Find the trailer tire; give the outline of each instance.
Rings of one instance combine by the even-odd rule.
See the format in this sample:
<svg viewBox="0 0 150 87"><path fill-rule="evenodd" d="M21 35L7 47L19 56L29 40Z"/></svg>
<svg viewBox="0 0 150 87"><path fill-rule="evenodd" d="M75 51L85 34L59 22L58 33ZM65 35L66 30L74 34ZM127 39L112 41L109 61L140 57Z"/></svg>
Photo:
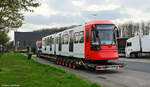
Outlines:
<svg viewBox="0 0 150 87"><path fill-rule="evenodd" d="M65 62L65 66L68 67L68 62Z"/></svg>
<svg viewBox="0 0 150 87"><path fill-rule="evenodd" d="M62 62L63 67L65 65L65 61L63 57Z"/></svg>
<svg viewBox="0 0 150 87"><path fill-rule="evenodd" d="M72 66L73 69L76 69L77 68L76 63L73 63Z"/></svg>
<svg viewBox="0 0 150 87"><path fill-rule="evenodd" d="M42 52L39 51L37 54L37 57L41 57Z"/></svg>
<svg viewBox="0 0 150 87"><path fill-rule="evenodd" d="M69 64L69 68L72 68L72 65L70 61Z"/></svg>
<svg viewBox="0 0 150 87"><path fill-rule="evenodd" d="M62 58L60 58L59 63L61 66L62 62Z"/></svg>
<svg viewBox="0 0 150 87"><path fill-rule="evenodd" d="M131 53L130 56L131 58L135 58L139 55L136 53Z"/></svg>
<svg viewBox="0 0 150 87"><path fill-rule="evenodd" d="M65 62L65 66L68 67L68 60L66 58Z"/></svg>
<svg viewBox="0 0 150 87"><path fill-rule="evenodd" d="M59 59L57 57L56 64L59 65Z"/></svg>

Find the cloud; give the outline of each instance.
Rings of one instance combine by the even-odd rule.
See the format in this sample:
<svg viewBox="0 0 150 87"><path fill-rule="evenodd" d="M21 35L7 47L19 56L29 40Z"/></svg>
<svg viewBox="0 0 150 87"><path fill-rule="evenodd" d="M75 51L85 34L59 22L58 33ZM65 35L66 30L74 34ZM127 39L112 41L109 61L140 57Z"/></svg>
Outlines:
<svg viewBox="0 0 150 87"><path fill-rule="evenodd" d="M79 13L73 13L75 14L71 13L73 14L66 13L66 14L61 15L57 14L59 15L52 16L49 18L42 17L36 16L30 16L32 17L28 16L29 17L25 18L25 22L28 23L38 25L42 25L40 24L45 25L47 25L55 23L58 24L62 24L67 25L65 24L69 25L70 23L70 25L76 23L80 23L80 22L82 19L82 17L78 15L83 15Z"/></svg>
<svg viewBox="0 0 150 87"><path fill-rule="evenodd" d="M41 16L49 18L50 17L54 15L60 14L61 12L53 9L53 8L50 7L48 3L50 2L47 0L41 0L40 3L41 3L40 7L36 8L32 8L34 9L34 12L33 13L29 12L25 13L25 16Z"/></svg>
<svg viewBox="0 0 150 87"><path fill-rule="evenodd" d="M88 11L107 11L116 9L120 7L120 6L115 5L111 5L105 6L107 5L100 5L102 6L98 5L92 5L88 7L87 10Z"/></svg>
<svg viewBox="0 0 150 87"><path fill-rule="evenodd" d="M83 7L85 5L86 1L87 0L72 0L72 4L77 7Z"/></svg>
<svg viewBox="0 0 150 87"><path fill-rule="evenodd" d="M130 20L132 18L134 21L136 19L138 18L140 20L138 17L141 17L141 15L143 20L148 20L146 19L146 16L148 16L150 13L148 13L148 11L150 7L148 3L150 2L150 1L147 0L103 0L102 2L101 0L61 0L61 3L60 0L40 0L41 6L39 8L35 9L35 12L34 13L28 13L26 14L26 19L28 21L30 20L31 21L32 20L33 21L33 25L34 23L38 23L36 21L32 20L32 18L31 17L35 18L36 17L37 19L34 20L46 20L48 22L47 20L49 19L50 20L56 21L59 20L58 18L62 19L62 17L64 17L63 23L66 20L65 24L68 21L69 18L71 20L75 18L79 18L75 20L83 20L83 19L86 19L84 17L88 17L90 15L89 13L98 13L99 16L101 16L101 17L97 17L97 18L108 19L114 21L114 20L119 20L119 19L129 19ZM124 17L123 16L121 16L122 18L120 18L120 15L124 15ZM46 23L47 24L49 24L52 21L49 21L49 23ZM99 15L99 14L104 14L104 16L103 15ZM110 16L110 17L105 16L106 15ZM31 19L28 19L28 18L31 18ZM60 23L61 20L60 21L58 21ZM117 11L119 9L119 11ZM113 10L114 12L112 12ZM86 15L85 13L87 13ZM113 16L111 17L111 15ZM143 17L142 15L144 15ZM117 16L119 17L117 18ZM38 16L39 18L37 18ZM133 18L135 18L134 20ZM138 12L137 9L138 9ZM86 12L89 12L89 13ZM126 18L123 18L126 17Z"/></svg>
<svg viewBox="0 0 150 87"><path fill-rule="evenodd" d="M150 13L149 11L150 7L149 2L150 4L150 0L40 0L38 1L42 4L41 5L40 7L33 9L35 10L34 13L25 13L25 24L18 30L23 31L30 31L42 28L51 27L63 26L75 24L85 24L83 23L92 20L109 20L114 22L118 24L123 23L128 21L132 21L139 22L142 20L143 21L150 21Z"/></svg>

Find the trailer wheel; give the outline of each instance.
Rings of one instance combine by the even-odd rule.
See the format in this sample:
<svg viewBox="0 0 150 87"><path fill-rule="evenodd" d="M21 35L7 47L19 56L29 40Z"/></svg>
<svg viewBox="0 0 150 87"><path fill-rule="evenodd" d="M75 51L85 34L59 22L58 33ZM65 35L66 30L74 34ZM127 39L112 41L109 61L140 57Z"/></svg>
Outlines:
<svg viewBox="0 0 150 87"><path fill-rule="evenodd" d="M82 61L78 61L77 64L77 68L80 69L84 69L84 67L82 63Z"/></svg>
<svg viewBox="0 0 150 87"><path fill-rule="evenodd" d="M39 52L37 53L37 57L41 57L41 54L43 53Z"/></svg>
<svg viewBox="0 0 150 87"><path fill-rule="evenodd" d="M59 59L57 57L56 64L59 65Z"/></svg>
<svg viewBox="0 0 150 87"><path fill-rule="evenodd" d="M68 67L68 60L66 58L65 62L65 66Z"/></svg>
<svg viewBox="0 0 150 87"><path fill-rule="evenodd" d="M73 63L72 66L73 69L76 69L77 67L75 63Z"/></svg>
<svg viewBox="0 0 150 87"><path fill-rule="evenodd" d="M60 58L59 64L61 65L62 63L62 59Z"/></svg>
<svg viewBox="0 0 150 87"><path fill-rule="evenodd" d="M62 59L62 60L62 64L64 67L65 63L64 59Z"/></svg>
<svg viewBox="0 0 150 87"><path fill-rule="evenodd" d="M135 53L131 53L130 56L132 58L136 58L137 56L137 54Z"/></svg>
<svg viewBox="0 0 150 87"><path fill-rule="evenodd" d="M68 62L65 62L65 66L68 67Z"/></svg>
<svg viewBox="0 0 150 87"><path fill-rule="evenodd" d="M72 68L72 64L70 60L69 64L69 68Z"/></svg>

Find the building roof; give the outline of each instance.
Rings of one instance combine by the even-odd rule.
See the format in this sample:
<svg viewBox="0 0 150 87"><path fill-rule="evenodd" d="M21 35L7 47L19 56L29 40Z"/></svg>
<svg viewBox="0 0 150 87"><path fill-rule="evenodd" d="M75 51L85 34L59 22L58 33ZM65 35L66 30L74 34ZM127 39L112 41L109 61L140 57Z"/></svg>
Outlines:
<svg viewBox="0 0 150 87"><path fill-rule="evenodd" d="M15 44L16 47L18 41L20 44L20 46L24 45L24 46L28 44L32 45L30 46L35 46L37 40L42 40L42 38L46 36L51 34L51 32L15 32L14 36ZM31 42L31 43L30 44L30 42Z"/></svg>

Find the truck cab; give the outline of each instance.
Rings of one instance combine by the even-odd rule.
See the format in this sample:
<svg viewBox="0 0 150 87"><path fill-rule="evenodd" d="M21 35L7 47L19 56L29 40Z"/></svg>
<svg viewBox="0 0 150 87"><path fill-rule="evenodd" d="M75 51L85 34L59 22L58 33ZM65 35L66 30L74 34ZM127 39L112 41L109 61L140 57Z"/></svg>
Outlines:
<svg viewBox="0 0 150 87"><path fill-rule="evenodd" d="M138 56L138 52L140 52L140 40L139 36L134 36L136 37L133 37L127 40L126 45L125 51L126 53L126 57L137 57Z"/></svg>

